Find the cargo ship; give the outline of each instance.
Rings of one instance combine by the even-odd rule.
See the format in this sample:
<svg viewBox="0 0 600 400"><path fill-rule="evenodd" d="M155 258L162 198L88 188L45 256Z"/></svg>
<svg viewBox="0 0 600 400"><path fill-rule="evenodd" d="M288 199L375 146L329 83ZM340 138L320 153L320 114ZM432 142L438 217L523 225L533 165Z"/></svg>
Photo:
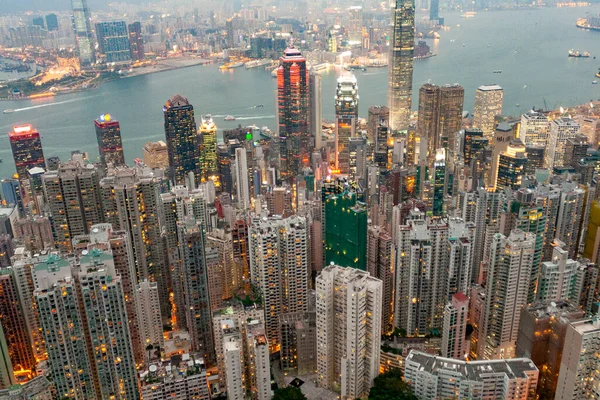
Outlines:
<svg viewBox="0 0 600 400"><path fill-rule="evenodd" d="M571 49L568 54L569 57L576 58L588 58L590 57L590 53L586 51L582 53L577 50L575 50Z"/></svg>
<svg viewBox="0 0 600 400"><path fill-rule="evenodd" d="M600 15L588 18L581 18L577 20L576 25L579 28L589 30L600 31Z"/></svg>

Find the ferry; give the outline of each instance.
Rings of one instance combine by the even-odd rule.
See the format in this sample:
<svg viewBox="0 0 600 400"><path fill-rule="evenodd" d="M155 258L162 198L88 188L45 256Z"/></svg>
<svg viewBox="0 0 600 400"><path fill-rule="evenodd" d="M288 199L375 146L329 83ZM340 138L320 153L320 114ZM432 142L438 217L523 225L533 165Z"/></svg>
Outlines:
<svg viewBox="0 0 600 400"><path fill-rule="evenodd" d="M237 62L235 63L227 63L220 66L219 68L223 70L227 70L244 66L244 63L242 62Z"/></svg>
<svg viewBox="0 0 600 400"><path fill-rule="evenodd" d="M226 115L228 116L224 117L224 121L235 121L236 118L235 117L231 115Z"/></svg>
<svg viewBox="0 0 600 400"><path fill-rule="evenodd" d="M13 109L6 109L2 112L5 114L8 114L13 113L16 111Z"/></svg>
<svg viewBox="0 0 600 400"><path fill-rule="evenodd" d="M574 58L588 58L590 57L590 53L586 51L582 53L581 53L577 50L570 49L568 56Z"/></svg>
<svg viewBox="0 0 600 400"><path fill-rule="evenodd" d="M600 69L595 75L596 77L600 78Z"/></svg>

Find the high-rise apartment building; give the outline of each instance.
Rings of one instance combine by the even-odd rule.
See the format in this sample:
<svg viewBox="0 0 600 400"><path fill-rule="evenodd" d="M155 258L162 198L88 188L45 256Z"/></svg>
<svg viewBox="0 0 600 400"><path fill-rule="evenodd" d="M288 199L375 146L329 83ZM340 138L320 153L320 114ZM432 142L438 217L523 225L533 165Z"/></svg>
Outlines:
<svg viewBox="0 0 600 400"><path fill-rule="evenodd" d="M45 161L42 147L41 138L39 132L30 125L14 126L12 132L9 132L9 138L18 178L21 183L28 179L28 171L35 167L45 168Z"/></svg>
<svg viewBox="0 0 600 400"><path fill-rule="evenodd" d="M583 266L577 261L568 258L568 252L562 248L563 243L558 242L554 244L552 259L542 263L537 292L537 296L540 301L557 301L564 300L578 305L581 292L581 286L582 281L581 276L583 272Z"/></svg>
<svg viewBox="0 0 600 400"><path fill-rule="evenodd" d="M527 400L535 400L539 371L530 359L520 358L486 361L464 361L441 357L413 350L405 360L405 380L413 388L414 394L418 400L457 398L464 399L474 398L483 399L510 400L514 399Z"/></svg>
<svg viewBox="0 0 600 400"><path fill-rule="evenodd" d="M581 230L585 207L585 201L587 194L585 189L575 183L567 182L560 186L560 195L558 211L556 215L554 237L564 243L563 247L568 253L569 258L575 259L578 252ZM550 250L551 240L546 243Z"/></svg>
<svg viewBox="0 0 600 400"><path fill-rule="evenodd" d="M316 313L314 307L307 312L299 312L282 314L279 321L279 325L281 341L280 364L283 371L296 371L298 375L311 374L315 373L317 368Z"/></svg>
<svg viewBox="0 0 600 400"><path fill-rule="evenodd" d="M494 235L491 245L489 271L487 275L486 291L486 301L483 318L484 322L479 333L477 359L486 360L515 357L515 349L518 332L518 325L521 311L527 303L529 284L535 249L535 235L517 230L513 230L508 237L498 233Z"/></svg>
<svg viewBox="0 0 600 400"><path fill-rule="evenodd" d="M13 371L13 368L7 343L3 328L0 322L0 389L5 389L10 387L16 384L16 382Z"/></svg>
<svg viewBox="0 0 600 400"><path fill-rule="evenodd" d="M214 182L217 187L218 182L216 148L217 138L217 127L213 120L211 115L205 115L202 119L199 129L200 157L200 161L201 177L202 181L206 181L210 180Z"/></svg>
<svg viewBox="0 0 600 400"><path fill-rule="evenodd" d="M278 217L267 219L256 218L249 227L249 250L251 283L260 291L264 306L266 333L272 353L280 348L279 319L281 314L295 312L308 311L308 295L310 271L308 226L305 217L293 216L285 219Z"/></svg>
<svg viewBox="0 0 600 400"><path fill-rule="evenodd" d="M99 182L100 178L100 171L91 164L84 164L83 160L75 158L60 165L58 170L49 170L42 177L42 182L46 199L52 218L52 222L55 245L62 251L70 251L72 247L72 239L78 235L88 234L92 225L104 222L102 199Z"/></svg>
<svg viewBox="0 0 600 400"><path fill-rule="evenodd" d="M548 116L539 112L531 111L521 115L520 135L520 139L524 142L526 146L533 146L546 147L548 143L549 128L550 128Z"/></svg>
<svg viewBox="0 0 600 400"><path fill-rule="evenodd" d="M190 399L199 400L208 400L211 398L208 385L206 366L203 359L197 354L184 353L170 358L166 360L158 360L154 362L145 370L140 373L141 398L145 400L186 400Z"/></svg>
<svg viewBox="0 0 600 400"><path fill-rule="evenodd" d="M134 62L144 60L145 56L144 44L140 22L135 22L128 25L129 37L131 60Z"/></svg>
<svg viewBox="0 0 600 400"><path fill-rule="evenodd" d="M101 53L105 55L107 64L118 64L131 62L131 51L129 38L129 34L127 30L127 25L125 21L110 21L104 22L96 23L95 27L98 44L98 47Z"/></svg>
<svg viewBox="0 0 600 400"><path fill-rule="evenodd" d="M452 297L451 301L446 304L444 311L444 315L442 337L442 357L457 359L463 359L467 358L469 351L466 333L466 329L468 317L468 310L469 300L467 296L461 292L456 292Z"/></svg>
<svg viewBox="0 0 600 400"><path fill-rule="evenodd" d="M311 135L309 131L309 74L306 65L306 60L300 51L291 45L280 58L281 64L277 71L277 105L279 140L281 163L280 172L283 179L294 179L299 173L301 168L310 165L310 157L313 148Z"/></svg>
<svg viewBox="0 0 600 400"><path fill-rule="evenodd" d="M598 367L600 360L600 324L597 318L573 322L567 327L557 383L555 400L578 399L597 399L600 395L600 374Z"/></svg>
<svg viewBox="0 0 600 400"><path fill-rule="evenodd" d="M187 329L190 334L193 350L201 353L206 363L211 366L216 362L212 328L212 317L208 287L208 281L206 265L204 233L201 224L189 218L177 224L182 277L183 285L186 323Z"/></svg>
<svg viewBox="0 0 600 400"><path fill-rule="evenodd" d="M394 312L395 300L394 296L395 286L395 268L393 254L393 241L392 237L385 228L378 226L369 226L367 234L367 271L373 277L380 279L382 282L382 316L381 327L382 333L392 332L394 328Z"/></svg>
<svg viewBox="0 0 600 400"><path fill-rule="evenodd" d="M444 147L452 154L456 154L456 134L461 130L462 124L462 116L464 101L464 88L458 84L439 86L428 83L420 87L419 96L419 117L417 127L417 133L419 137L427 139L427 158L432 162L438 149Z"/></svg>
<svg viewBox="0 0 600 400"><path fill-rule="evenodd" d="M139 333L142 342L146 347L150 345L162 348L164 343L160 305L159 292L156 282L151 282L147 280L143 280L137 287L136 291L137 301L137 316L139 323Z"/></svg>
<svg viewBox="0 0 600 400"><path fill-rule="evenodd" d="M96 63L96 59L95 54L91 23L91 15L87 4L87 0L71 0L73 28L74 29L76 46L78 53L80 64L82 68L89 67Z"/></svg>
<svg viewBox="0 0 600 400"><path fill-rule="evenodd" d="M489 139L490 143L493 143L494 139L495 123L495 117L502 114L503 98L503 89L498 85L482 85L477 89L475 99L473 118L473 127L482 130L485 137Z"/></svg>
<svg viewBox="0 0 600 400"><path fill-rule="evenodd" d="M104 114L94 121L100 157L101 162L105 165L120 166L125 164L125 159L124 155L119 122L109 114Z"/></svg>
<svg viewBox="0 0 600 400"><path fill-rule="evenodd" d="M379 365L381 338L382 281L370 276L368 272L358 270L354 268L346 268L335 265L329 265L323 269L316 280L317 310L317 363L318 375L317 379L319 386L329 388L340 387L342 399L354 399L367 395L375 378L379 373Z"/></svg>
<svg viewBox="0 0 600 400"><path fill-rule="evenodd" d="M395 0L392 7L392 24L390 36L390 48L388 70L388 106L390 111L389 126L393 133L408 130L411 111L414 55L415 8L414 0Z"/></svg>
<svg viewBox="0 0 600 400"><path fill-rule="evenodd" d="M336 119L335 122L335 143L336 167L341 174L349 174L349 142L350 138L355 137L358 123L358 87L355 75L342 75L337 82L337 88L335 102Z"/></svg>
<svg viewBox="0 0 600 400"><path fill-rule="evenodd" d="M551 170L556 167L562 167L566 165L567 157L566 150L567 140L574 137L580 133L580 124L570 118L563 117L550 121L550 132L548 138L546 157L546 167Z"/></svg>
<svg viewBox="0 0 600 400"><path fill-rule="evenodd" d="M174 95L167 102L163 108L165 125L165 131L169 162L169 179L178 185L186 185L190 173L194 174L194 184L197 184L201 178L199 146L199 138L197 133L193 107L186 98L180 95Z"/></svg>

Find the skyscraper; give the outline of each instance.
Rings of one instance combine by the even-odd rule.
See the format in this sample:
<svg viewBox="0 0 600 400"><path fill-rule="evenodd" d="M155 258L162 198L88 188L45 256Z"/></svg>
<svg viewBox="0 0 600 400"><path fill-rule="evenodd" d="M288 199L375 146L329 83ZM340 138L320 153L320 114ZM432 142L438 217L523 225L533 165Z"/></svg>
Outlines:
<svg viewBox="0 0 600 400"><path fill-rule="evenodd" d="M250 206L250 197L249 186L248 167L246 153L246 151L243 147L235 148L235 157L234 174L236 185L236 198L238 206L241 210L248 210Z"/></svg>
<svg viewBox="0 0 600 400"><path fill-rule="evenodd" d="M439 0L431 0L430 5L430 21L437 21L439 18Z"/></svg>
<svg viewBox="0 0 600 400"><path fill-rule="evenodd" d="M381 338L381 321L382 281L370 276L368 272L362 271L352 268L345 268L335 265L329 265L323 269L316 280L317 308L317 356L318 382L319 386L329 388L340 387L342 399L354 399L366 396L379 372L379 365Z"/></svg>
<svg viewBox="0 0 600 400"><path fill-rule="evenodd" d="M395 0L395 4L392 8L392 29L390 37L390 48L388 72L388 106L390 111L389 126L393 133L408 129L411 111L414 55L415 8L414 0Z"/></svg>
<svg viewBox="0 0 600 400"><path fill-rule="evenodd" d="M45 162L40 135L38 131L29 125L24 125L14 126L13 131L8 134L16 169L20 182L24 182L28 177L28 171L35 167L45 168Z"/></svg>
<svg viewBox="0 0 600 400"><path fill-rule="evenodd" d="M310 119L310 132L315 142L315 149L319 150L323 147L322 140L322 78L320 74L316 72L311 72L309 75L309 97Z"/></svg>
<svg viewBox="0 0 600 400"><path fill-rule="evenodd" d="M101 161L105 166L109 164L113 166L120 166L125 164L125 160L124 155L119 122L109 114L104 114L94 121L100 157Z"/></svg>
<svg viewBox="0 0 600 400"><path fill-rule="evenodd" d="M89 9L87 5L87 0L71 0L73 15L73 26L75 34L76 47L77 47L80 64L82 68L89 67L96 62L93 38L92 36L91 17Z"/></svg>
<svg viewBox="0 0 600 400"><path fill-rule="evenodd" d="M546 157L546 167L551 170L555 167L561 167L566 165L565 161L569 161L566 158L566 151L567 139L575 137L580 133L580 124L571 118L562 117L551 121L550 126L550 132L548 139Z"/></svg>
<svg viewBox="0 0 600 400"><path fill-rule="evenodd" d="M495 127L495 117L502 114L503 96L503 89L498 85L482 85L477 89L475 99L473 118L473 128L481 129L485 137L489 139L490 143L493 143Z"/></svg>
<svg viewBox="0 0 600 400"><path fill-rule="evenodd" d="M190 172L194 173L194 185L200 181L201 173L199 162L199 139L197 133L193 107L186 98L180 95L174 95L167 102L163 108L165 125L165 131L169 160L169 179L178 185L185 185Z"/></svg>
<svg viewBox="0 0 600 400"><path fill-rule="evenodd" d="M546 147L548 142L549 126L550 128L548 116L542 113L532 111L527 113L526 113L521 116L520 137L522 139L526 146L535 146Z"/></svg>
<svg viewBox="0 0 600 400"><path fill-rule="evenodd" d="M509 143L506 151L501 152L498 159L498 166L495 186L498 191L503 191L506 187L515 190L519 189L521 185L522 176L525 175L525 168L527 164L526 148L521 141L517 139L513 139Z"/></svg>
<svg viewBox="0 0 600 400"><path fill-rule="evenodd" d="M210 180L215 182L215 186L219 186L217 171L217 158L216 154L217 132L217 127L212 118L211 115L205 115L199 127L200 155L200 161L201 177L202 181L206 181Z"/></svg>
<svg viewBox="0 0 600 400"><path fill-rule="evenodd" d="M448 188L447 154L445 148L441 148L436 150L433 175L434 175L433 188L433 216L441 216L445 214L446 210L445 200Z"/></svg>
<svg viewBox="0 0 600 400"><path fill-rule="evenodd" d="M394 327L394 306L395 300L394 296L395 286L395 268L393 254L393 240L390 234L384 228L377 226L372 226L368 228L367 247L367 271L373 277L380 279L382 282L382 309L381 332L386 333L392 331Z"/></svg>
<svg viewBox="0 0 600 400"><path fill-rule="evenodd" d="M355 138L358 120L358 88L357 81L354 75L342 75L337 82L337 89L335 103L336 117L335 124L336 150L335 148L336 160L336 168L343 174L349 174L349 139L354 136Z"/></svg>
<svg viewBox="0 0 600 400"><path fill-rule="evenodd" d="M131 56L131 60L134 62L143 60L145 58L145 54L144 45L140 22L135 22L128 25L129 35L129 39Z"/></svg>
<svg viewBox="0 0 600 400"><path fill-rule="evenodd" d="M312 140L309 130L309 74L306 65L306 60L298 49L291 45L285 50L284 55L280 58L281 64L277 71L277 104L281 165L280 173L283 179L292 179L297 176L301 168L310 164L310 156L312 152Z"/></svg>
<svg viewBox="0 0 600 400"><path fill-rule="evenodd" d="M58 20L56 14L52 13L45 16L46 23L46 26L48 31L58 31L59 26L58 25Z"/></svg>
<svg viewBox="0 0 600 400"><path fill-rule="evenodd" d="M129 38L129 34L127 30L127 26L125 21L110 21L106 22L101 22L96 24L96 35L100 52L106 56L106 62L110 64L130 63L131 59L131 51Z"/></svg>
<svg viewBox="0 0 600 400"><path fill-rule="evenodd" d="M348 27L349 31L348 37L348 41L351 46L356 46L360 45L362 40L363 24L363 6L353 6L349 8L349 25Z"/></svg>
<svg viewBox="0 0 600 400"><path fill-rule="evenodd" d="M5 389L14 385L16 382L13 371L13 368L10 356L4 331L0 323L0 389Z"/></svg>

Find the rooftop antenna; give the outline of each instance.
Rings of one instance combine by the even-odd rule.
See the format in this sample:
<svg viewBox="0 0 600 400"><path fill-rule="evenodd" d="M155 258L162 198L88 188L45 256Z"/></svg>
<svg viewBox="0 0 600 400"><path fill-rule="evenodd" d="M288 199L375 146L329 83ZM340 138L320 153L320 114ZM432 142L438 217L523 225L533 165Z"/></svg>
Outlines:
<svg viewBox="0 0 600 400"><path fill-rule="evenodd" d="M290 32L290 48L294 48L294 41L293 32L294 31Z"/></svg>

